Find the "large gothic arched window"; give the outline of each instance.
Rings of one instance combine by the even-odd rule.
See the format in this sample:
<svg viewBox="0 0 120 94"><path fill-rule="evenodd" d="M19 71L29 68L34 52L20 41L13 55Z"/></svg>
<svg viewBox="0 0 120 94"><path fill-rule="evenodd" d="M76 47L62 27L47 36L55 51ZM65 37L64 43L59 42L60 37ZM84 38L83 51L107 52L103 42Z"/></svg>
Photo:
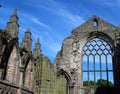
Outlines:
<svg viewBox="0 0 120 94"><path fill-rule="evenodd" d="M100 86L98 85L112 86L114 82L113 79L113 73L112 58L112 53L111 48L107 42L99 38L94 38L87 42L83 49L83 54L82 52L83 57L82 61L82 65L83 71L82 69L83 75L83 85L86 86Z"/></svg>

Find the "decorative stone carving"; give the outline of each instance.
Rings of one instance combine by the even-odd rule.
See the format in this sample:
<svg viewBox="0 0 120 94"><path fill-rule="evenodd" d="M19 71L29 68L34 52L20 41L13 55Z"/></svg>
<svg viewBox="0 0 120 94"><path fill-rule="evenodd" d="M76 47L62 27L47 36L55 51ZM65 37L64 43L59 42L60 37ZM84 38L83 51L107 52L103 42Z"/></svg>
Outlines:
<svg viewBox="0 0 120 94"><path fill-rule="evenodd" d="M70 83L74 86L76 84L77 78L77 69L76 68L72 68L71 70L70 68L71 78L72 82L71 80L72 83Z"/></svg>
<svg viewBox="0 0 120 94"><path fill-rule="evenodd" d="M120 33L118 32L116 33L115 34L116 38L115 45L118 47L120 47Z"/></svg>
<svg viewBox="0 0 120 94"><path fill-rule="evenodd" d="M75 38L72 45L72 53L75 57L77 55L79 48L78 40L79 39Z"/></svg>

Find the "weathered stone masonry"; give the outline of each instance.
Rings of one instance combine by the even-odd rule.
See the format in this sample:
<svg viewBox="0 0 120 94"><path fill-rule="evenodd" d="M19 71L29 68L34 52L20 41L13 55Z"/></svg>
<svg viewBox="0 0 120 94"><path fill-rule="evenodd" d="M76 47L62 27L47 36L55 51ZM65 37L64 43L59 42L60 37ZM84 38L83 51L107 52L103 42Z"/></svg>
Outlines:
<svg viewBox="0 0 120 94"><path fill-rule="evenodd" d="M31 48L32 42L30 29L27 29L27 30L20 46L19 48L18 36L19 28L18 20L17 11L15 8L13 15L10 16L10 22L8 22L6 27L5 30L0 30L0 94L35 94L33 93L38 94L66 94L66 81L64 77L62 75L58 77L54 71L53 65L52 65L47 57L42 54L40 40L38 39L36 43L35 47L32 54Z"/></svg>
<svg viewBox="0 0 120 94"><path fill-rule="evenodd" d="M65 75L66 76L68 81L68 85L69 89L68 88L69 94L94 94L96 89L88 87L86 89L83 85L82 78L83 73L82 75L82 51L85 44L90 40L94 38L99 38L104 40L111 46L112 52L113 65L114 83L114 87L120 87L120 77L119 72L120 66L119 68L120 58L120 45L119 47L120 41L120 31L119 27L117 27L109 23L98 17L94 15L94 16L84 23L73 30L71 36L70 36L63 40L62 47L61 47L62 49L58 53L56 57L55 64L54 64L56 72L61 75L61 73ZM85 92L88 91L90 92Z"/></svg>
<svg viewBox="0 0 120 94"><path fill-rule="evenodd" d="M82 58L82 52L85 44L90 40L94 38L98 38L102 39L110 45L112 52L113 75L114 81L114 88L119 88L120 86L120 53L120 28L113 25L94 15L94 16L84 23L73 30L71 36L70 36L63 40L62 46L60 51L58 53L55 60L54 65L52 65L47 57L43 55L41 49L40 40L38 39L35 46L34 50L32 55L31 47L32 43L30 28L29 30L28 28L23 39L20 48L19 45L18 38L19 26L18 21L17 10L15 9L13 14L10 16L10 20L7 24L5 29L0 30L0 94L54 94L94 94L97 88L95 87L84 87L83 84L82 78L84 74L83 73L82 63L83 65Z"/></svg>
<svg viewBox="0 0 120 94"><path fill-rule="evenodd" d="M34 74L33 76L34 70L34 61L33 56L31 50L31 45L32 43L30 30L27 30L23 39L21 47L19 47L18 36L19 27L17 14L17 10L15 8L13 15L10 16L10 22L8 22L6 28L4 30L0 30L0 94L33 94L34 92L34 86L33 88L34 82Z"/></svg>

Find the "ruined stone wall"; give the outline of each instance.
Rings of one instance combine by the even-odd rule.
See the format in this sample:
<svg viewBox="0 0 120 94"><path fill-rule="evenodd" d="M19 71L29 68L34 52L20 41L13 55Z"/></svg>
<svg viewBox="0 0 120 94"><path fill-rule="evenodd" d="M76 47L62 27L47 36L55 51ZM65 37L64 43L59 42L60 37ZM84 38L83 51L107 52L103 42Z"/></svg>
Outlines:
<svg viewBox="0 0 120 94"><path fill-rule="evenodd" d="M34 61L32 61L32 56L30 48L29 51L23 48L21 48L19 47L18 36L18 30L19 26L17 22L18 22L17 12L16 8L13 14L10 18L10 22L8 22L5 30L0 30L0 94L9 94L7 93L14 94L34 94L33 90L34 80ZM28 60L30 60L29 62L28 64ZM30 45L32 44L30 43L29 43ZM30 39L31 41L31 36ZM29 31L28 33L30 33Z"/></svg>
<svg viewBox="0 0 120 94"><path fill-rule="evenodd" d="M34 84L33 77L34 77L33 72L32 65L32 61L30 60L27 66L25 76L25 87L29 88L27 89L33 90L33 82Z"/></svg>
<svg viewBox="0 0 120 94"><path fill-rule="evenodd" d="M104 40L111 46L113 57L113 63L114 81L116 86L118 86L117 82L119 82L118 79L118 75L119 77L117 70L119 70L118 67L118 61L117 63L114 57L114 53L116 53L115 46L115 40L117 39L116 34L116 32L119 36L119 28L98 17L94 15L94 16L84 23L73 30L71 36L70 36L63 40L62 46L60 51L58 53L56 57L54 66L56 73L60 74L61 73L65 75L67 74L69 85L68 83L69 90L69 94L94 94L96 89L92 87L85 87L83 86L82 75L85 75L83 74L82 73L82 54L84 46L88 41L94 38L99 38ZM93 24L96 23L96 25Z"/></svg>
<svg viewBox="0 0 120 94"><path fill-rule="evenodd" d="M57 77L56 74L55 72L54 74L54 71L50 62L47 57L43 56L42 59L42 61L41 62L37 62L35 68L35 79L36 83L35 88L35 94L66 94L66 78L65 80L64 76Z"/></svg>
<svg viewBox="0 0 120 94"><path fill-rule="evenodd" d="M13 50L11 53L10 57L8 61L7 70L6 80L11 83L18 83L16 84L20 83L16 80L18 80L19 72L18 74L19 68L19 62L18 51L16 50L18 50L14 45Z"/></svg>

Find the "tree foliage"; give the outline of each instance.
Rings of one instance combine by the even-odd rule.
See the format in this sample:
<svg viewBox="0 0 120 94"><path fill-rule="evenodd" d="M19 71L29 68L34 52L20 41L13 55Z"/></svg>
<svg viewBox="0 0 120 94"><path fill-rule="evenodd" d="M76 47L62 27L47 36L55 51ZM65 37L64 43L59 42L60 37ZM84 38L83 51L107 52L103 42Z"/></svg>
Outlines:
<svg viewBox="0 0 120 94"><path fill-rule="evenodd" d="M102 79L98 79L97 82L98 87L99 85L106 86L113 86L113 83L109 81Z"/></svg>
<svg viewBox="0 0 120 94"><path fill-rule="evenodd" d="M98 79L97 82L91 81L87 82L89 81L84 81L83 84L83 86L113 86L113 83L109 81L102 79Z"/></svg>

